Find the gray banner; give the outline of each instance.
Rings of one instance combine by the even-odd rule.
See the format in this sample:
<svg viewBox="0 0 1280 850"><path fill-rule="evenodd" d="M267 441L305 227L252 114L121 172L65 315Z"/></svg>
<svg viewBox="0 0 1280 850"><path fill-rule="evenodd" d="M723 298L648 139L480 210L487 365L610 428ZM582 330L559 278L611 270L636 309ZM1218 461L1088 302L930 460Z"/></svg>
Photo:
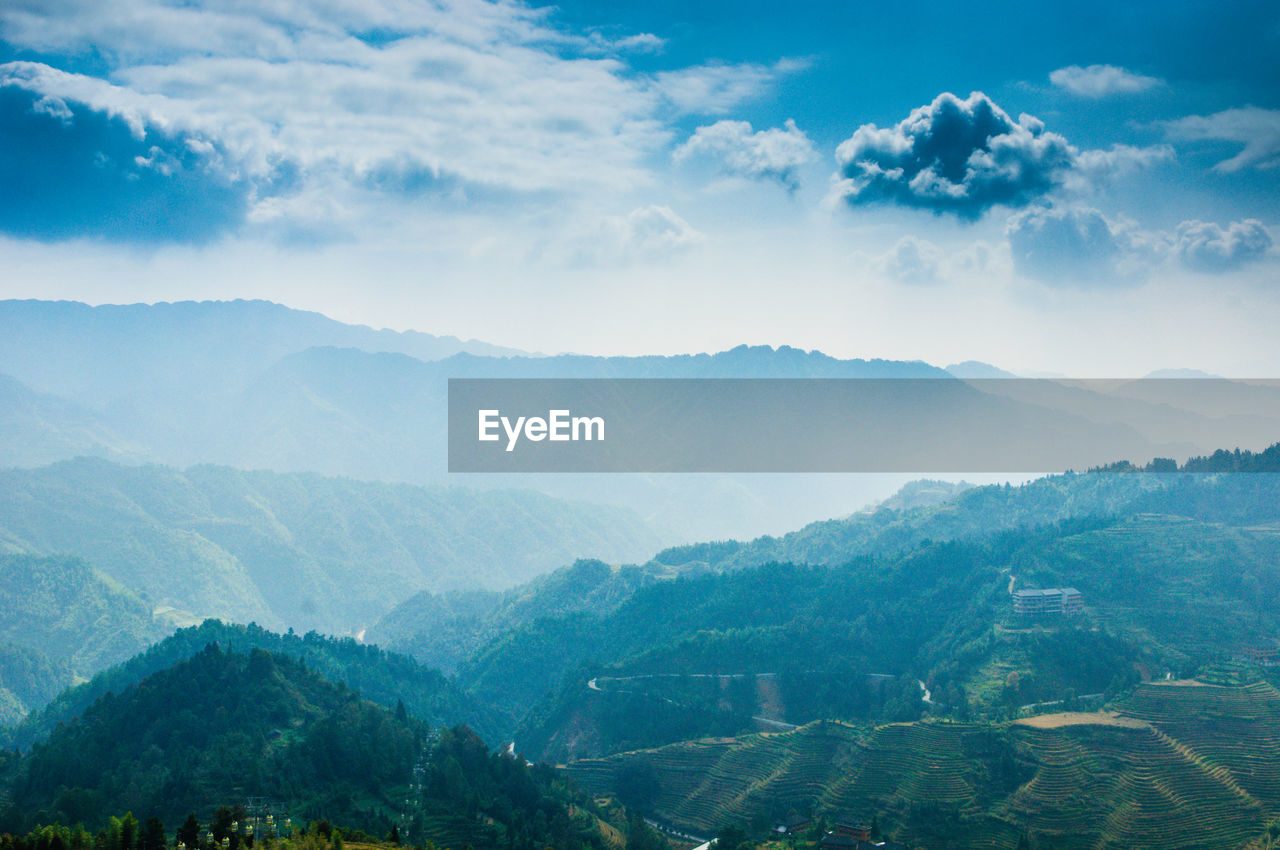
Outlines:
<svg viewBox="0 0 1280 850"><path fill-rule="evenodd" d="M1159 456L1181 460L1222 447L1261 449L1280 440L1280 382L1206 379L1075 380L973 379L449 379L448 467L450 472L1045 472L1086 469L1124 459L1140 464Z"/></svg>

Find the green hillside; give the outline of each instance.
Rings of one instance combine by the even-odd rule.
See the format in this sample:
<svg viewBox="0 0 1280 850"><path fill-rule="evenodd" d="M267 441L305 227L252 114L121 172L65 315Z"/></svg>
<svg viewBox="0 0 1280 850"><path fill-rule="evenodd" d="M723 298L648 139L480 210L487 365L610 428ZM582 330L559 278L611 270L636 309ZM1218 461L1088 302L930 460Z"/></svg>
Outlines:
<svg viewBox="0 0 1280 850"><path fill-rule="evenodd" d="M18 832L52 822L104 827L109 811L131 811L176 828L189 812L207 823L221 806L239 806L252 796L270 799L298 824L321 819L378 835L391 831L423 845L528 848L551 846L580 850L605 848L605 833L591 801L574 791L555 770L496 753L465 727L433 732L399 705L392 711L364 701L351 688L330 683L296 659L256 649L247 654L223 651L213 644L192 658L150 676L121 692L101 697L76 720L57 729L18 763L0 822L0 830Z"/></svg>
<svg viewBox="0 0 1280 850"><path fill-rule="evenodd" d="M653 580L619 602L514 622L458 666L459 682L479 698L523 719L516 736L531 751L558 760L674 741L692 729L705 733L759 729L758 718L800 725L819 718L913 719L922 712L957 719L1011 717L1035 704L1118 693L1145 675L1192 672L1251 645L1277 641L1280 619L1269 602L1280 588L1280 485L1275 475L1187 476L1181 481L1143 481L1151 476L1109 475L1068 477L1067 494L1075 479L1135 479L1142 494L1122 514L1074 519L1046 526L923 544L903 554L851 557L838 566L767 565L721 572L672 569L675 578ZM1076 586L1087 600L1081 617L1019 618L1013 614L1009 592L1015 588ZM678 676L754 676L757 688L745 698L678 685ZM933 695L931 704L912 705L900 683L919 680ZM981 488L1010 501L1017 488ZM1084 480L1085 489L1123 486ZM600 687L608 680L627 681L626 686ZM1148 514L1150 506L1181 513ZM870 681L895 683L890 693Z"/></svg>
<svg viewBox="0 0 1280 850"><path fill-rule="evenodd" d="M18 723L34 708L45 705L74 678L70 665L64 661L55 661L37 649L23 644L0 643L0 739L3 738L4 728Z"/></svg>
<svg viewBox="0 0 1280 850"><path fill-rule="evenodd" d="M639 589L671 575L671 571L632 566L612 567L599 560L580 560L569 566L504 592L476 591L437 594L425 591L415 595L381 618L366 634L367 640L413 656L432 666L450 670L499 634L540 619L587 611L600 614L613 610Z"/></svg>
<svg viewBox="0 0 1280 850"><path fill-rule="evenodd" d="M1145 684L1118 705L1118 714L1048 715L1010 724L920 723L869 726L820 721L792 732L696 741L569 764L570 775L598 794L626 793L638 772L651 776L649 805L656 816L681 828L709 835L728 823L746 825L761 813L781 819L789 809L829 817L877 818L883 829L912 846L1015 848L1025 835L1038 847L1077 848L1241 847L1262 837L1280 802L1280 750L1276 738L1280 693L1267 684L1238 687Z"/></svg>
<svg viewBox="0 0 1280 850"><path fill-rule="evenodd" d="M137 595L75 557L40 557L25 555L0 555L0 641L19 643L35 648L52 658L67 661L79 675L86 675L132 656L168 631L154 619L151 609Z"/></svg>
<svg viewBox="0 0 1280 850"><path fill-rule="evenodd" d="M97 460L81 459L38 469L0 471L0 551L80 556L114 579L144 596L150 604L227 620L334 633L355 633L421 589L507 588L590 552L614 560L630 560L657 547L657 538L640 519L626 510L560 501L531 492L429 488L203 466L182 471L158 466L128 467Z"/></svg>
<svg viewBox="0 0 1280 850"><path fill-rule="evenodd" d="M11 789L7 822L14 828L51 821L97 823L110 811L145 812L175 824L191 810L205 818L219 805L237 803L246 795L285 800L299 817L331 808L347 822L377 826L392 820L395 791L409 785L414 765L426 742L426 726L362 701L354 691L328 683L293 659L258 650L249 655L223 652L214 644L193 658L152 675L117 694L105 694L72 723L58 728L24 758Z"/></svg>
<svg viewBox="0 0 1280 850"><path fill-rule="evenodd" d="M407 657L355 642L349 638L336 638L315 634L277 634L255 626L238 626L210 620L199 626L180 630L135 657L98 674L89 681L61 693L7 734L9 745L25 749L49 736L60 724L69 723L104 696L131 688L147 677L200 654L207 646L216 644L240 652L258 649L295 659L330 682L340 683L387 709L402 703L413 715L437 727L465 724L487 739L498 743L509 730L510 723L466 694L438 672Z"/></svg>
<svg viewBox="0 0 1280 850"><path fill-rule="evenodd" d="M676 567L690 563L718 570L738 569L773 562L841 565L854 555L890 555L906 552L928 541L938 542L1044 525L1079 516L1108 515L1125 511L1136 500L1148 492L1164 490L1172 481L1157 475L1099 475L1071 474L1039 478L1019 487L989 486L968 489L938 503L904 509L886 506L869 513L816 522L781 537L766 536L750 541L726 541L669 548L654 556L654 561Z"/></svg>
<svg viewBox="0 0 1280 850"><path fill-rule="evenodd" d="M138 596L77 558L0 555L0 725L16 724L31 709L38 708L73 681L132 656L168 632L166 624L154 618L151 608Z"/></svg>

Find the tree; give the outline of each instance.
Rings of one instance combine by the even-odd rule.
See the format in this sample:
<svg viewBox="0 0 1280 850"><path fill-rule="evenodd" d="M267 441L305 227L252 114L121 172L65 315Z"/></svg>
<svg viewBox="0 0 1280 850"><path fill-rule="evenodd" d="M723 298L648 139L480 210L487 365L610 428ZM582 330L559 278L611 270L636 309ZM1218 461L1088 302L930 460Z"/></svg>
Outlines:
<svg viewBox="0 0 1280 850"><path fill-rule="evenodd" d="M176 836L189 850L194 850L199 846L200 830L200 825L194 813L189 813L183 824L179 829Z"/></svg>
<svg viewBox="0 0 1280 850"><path fill-rule="evenodd" d="M669 846L665 839L649 826L639 814L631 813L628 819L625 850L669 850Z"/></svg>
<svg viewBox="0 0 1280 850"><path fill-rule="evenodd" d="M719 831L715 844L716 850L745 850L749 846L745 832L741 828L734 826L726 826Z"/></svg>
<svg viewBox="0 0 1280 850"><path fill-rule="evenodd" d="M159 819L153 816L148 818L142 833L140 844L140 850L166 850L167 838L163 824Z"/></svg>
<svg viewBox="0 0 1280 850"><path fill-rule="evenodd" d="M621 766L616 773L615 784L619 798L624 805L642 812L651 810L661 789L657 775L652 765L643 761L633 761Z"/></svg>

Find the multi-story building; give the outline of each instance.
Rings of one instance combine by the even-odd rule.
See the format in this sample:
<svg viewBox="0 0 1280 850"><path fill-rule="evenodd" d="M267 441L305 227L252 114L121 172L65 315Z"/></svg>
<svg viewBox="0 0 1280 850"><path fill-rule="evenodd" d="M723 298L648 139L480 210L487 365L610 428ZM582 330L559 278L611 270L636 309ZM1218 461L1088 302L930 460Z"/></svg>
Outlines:
<svg viewBox="0 0 1280 850"><path fill-rule="evenodd" d="M1083 596L1075 587L1060 588L1028 589L1015 591L1012 595L1013 599L1014 613L1021 615L1046 614L1077 614L1083 609Z"/></svg>

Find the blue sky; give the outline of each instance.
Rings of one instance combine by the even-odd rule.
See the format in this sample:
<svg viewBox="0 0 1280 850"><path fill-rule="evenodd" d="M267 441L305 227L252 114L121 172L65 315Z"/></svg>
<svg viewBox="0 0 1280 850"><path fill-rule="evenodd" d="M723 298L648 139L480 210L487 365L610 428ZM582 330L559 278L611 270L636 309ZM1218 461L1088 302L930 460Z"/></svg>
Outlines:
<svg viewBox="0 0 1280 850"><path fill-rule="evenodd" d="M846 356L989 361L1017 371L1121 376L1169 366L1273 377L1280 365L1280 31L1275 3L789 3L566 2L554 7L492 2L166 0L14 0L0 11L0 297L76 298L94 303L258 296L368 324L454 334L542 351L658 353L723 349L742 342L796 345Z"/></svg>

